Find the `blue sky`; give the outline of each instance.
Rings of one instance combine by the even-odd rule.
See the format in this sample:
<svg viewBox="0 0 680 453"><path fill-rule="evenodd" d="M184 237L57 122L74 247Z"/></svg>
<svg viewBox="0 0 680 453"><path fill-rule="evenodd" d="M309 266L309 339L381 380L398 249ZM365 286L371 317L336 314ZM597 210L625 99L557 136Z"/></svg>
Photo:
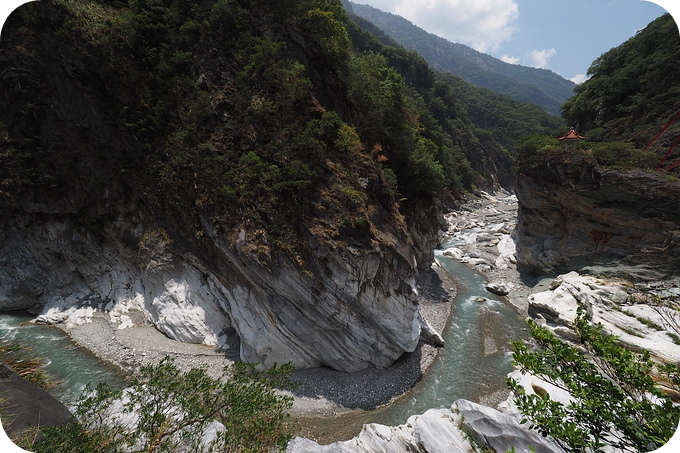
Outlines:
<svg viewBox="0 0 680 453"><path fill-rule="evenodd" d="M527 66L546 68L578 83L583 80L592 62L603 53L627 40L653 20L667 11L656 3L639 0L350 0L358 4L368 4L384 11L400 15L423 29L454 42L459 42L506 61ZM675 13L680 7L678 0L658 0L672 10L676 19ZM680 36L674 45L680 45Z"/></svg>

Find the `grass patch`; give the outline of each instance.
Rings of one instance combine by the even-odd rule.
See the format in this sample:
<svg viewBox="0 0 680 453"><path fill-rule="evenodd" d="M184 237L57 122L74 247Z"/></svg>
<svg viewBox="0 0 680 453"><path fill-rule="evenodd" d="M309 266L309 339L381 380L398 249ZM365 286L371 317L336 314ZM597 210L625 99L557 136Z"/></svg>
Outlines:
<svg viewBox="0 0 680 453"><path fill-rule="evenodd" d="M39 387L47 390L53 387L56 383L51 380L48 374L42 371L43 363L39 358L23 359L15 356L12 354L21 351L28 350L25 347L15 343L0 344L0 361L10 367L12 370L25 379Z"/></svg>
<svg viewBox="0 0 680 453"><path fill-rule="evenodd" d="M670 332L667 331L666 334L667 335L670 337L674 344L679 345L680 345L680 335L679 337L676 333Z"/></svg>

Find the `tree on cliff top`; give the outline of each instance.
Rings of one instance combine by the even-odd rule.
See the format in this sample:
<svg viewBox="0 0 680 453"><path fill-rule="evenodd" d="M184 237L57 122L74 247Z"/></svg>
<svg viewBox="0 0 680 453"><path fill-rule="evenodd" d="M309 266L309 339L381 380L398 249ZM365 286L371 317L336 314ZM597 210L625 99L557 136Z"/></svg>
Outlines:
<svg viewBox="0 0 680 453"><path fill-rule="evenodd" d="M610 446L620 451L644 452L656 449L664 445L673 435L680 419L680 406L674 405L670 398L661 391L660 385L677 393L680 389L680 367L676 365L657 365L647 352L638 354L619 346L614 336L604 334L602 324L594 325L589 322L589 317L580 309L575 324L580 343L578 347L567 344L556 337L553 333L531 321L530 328L539 349L532 349L522 342L513 342L513 359L521 371L530 373L570 393L572 399L568 406L553 400L546 391L528 395L515 380L508 379L508 384L515 394L515 403L531 426L545 436L550 436L568 451L596 452Z"/></svg>

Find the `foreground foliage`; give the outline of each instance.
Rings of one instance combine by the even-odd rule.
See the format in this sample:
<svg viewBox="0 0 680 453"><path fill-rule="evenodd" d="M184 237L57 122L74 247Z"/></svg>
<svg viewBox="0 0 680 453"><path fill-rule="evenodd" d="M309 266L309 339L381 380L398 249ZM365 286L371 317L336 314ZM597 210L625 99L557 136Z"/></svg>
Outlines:
<svg viewBox="0 0 680 453"><path fill-rule="evenodd" d="M94 389L87 390L72 419L65 427L44 429L44 438L33 447L34 452L115 452L130 451L163 452L190 451L262 452L285 448L293 433L288 411L292 403L292 397L282 395L276 388L290 385L291 365L277 366L267 371L256 371L252 364L237 363L231 367L225 367L223 376L214 379L202 368L193 369L185 373L180 371L171 358L166 357L159 364L142 367L139 375L125 391L118 391L101 384ZM217 429L213 439L205 436L216 429L215 419L224 426L224 430Z"/></svg>
<svg viewBox="0 0 680 453"><path fill-rule="evenodd" d="M580 343L578 347L563 342L547 329L530 320L531 332L540 349L536 350L521 342L513 342L513 357L520 370L537 376L570 393L571 401L566 405L551 399L549 393L527 394L516 381L509 379L508 384L515 394L515 403L532 427L545 436L550 436L568 451L600 451L610 446L619 451L651 451L664 445L676 431L680 417L680 409L660 390L662 385L674 391L680 390L680 368L676 365L659 365L652 360L648 352L638 354L619 346L614 336L604 334L602 324L592 325L587 314L580 310L575 325Z"/></svg>

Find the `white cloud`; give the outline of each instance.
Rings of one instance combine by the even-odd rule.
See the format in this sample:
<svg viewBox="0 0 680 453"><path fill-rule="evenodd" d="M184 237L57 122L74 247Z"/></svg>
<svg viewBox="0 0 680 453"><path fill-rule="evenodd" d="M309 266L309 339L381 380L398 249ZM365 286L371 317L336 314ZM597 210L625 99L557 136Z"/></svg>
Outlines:
<svg viewBox="0 0 680 453"><path fill-rule="evenodd" d="M588 78L586 74L577 74L577 75L569 79L577 85L583 83Z"/></svg>
<svg viewBox="0 0 680 453"><path fill-rule="evenodd" d="M504 55L500 57L500 59L501 61L511 64L518 64L520 60L520 58L507 55Z"/></svg>
<svg viewBox="0 0 680 453"><path fill-rule="evenodd" d="M552 48L547 50L532 50L529 55L530 61L531 66L538 68L545 68L548 64L549 59L556 55L557 53L556 49Z"/></svg>
<svg viewBox="0 0 680 453"><path fill-rule="evenodd" d="M464 43L482 52L488 53L498 49L500 44L510 39L515 30L514 24L519 15L518 5L515 0L396 0L390 11L407 19L416 25L428 31L451 41Z"/></svg>

